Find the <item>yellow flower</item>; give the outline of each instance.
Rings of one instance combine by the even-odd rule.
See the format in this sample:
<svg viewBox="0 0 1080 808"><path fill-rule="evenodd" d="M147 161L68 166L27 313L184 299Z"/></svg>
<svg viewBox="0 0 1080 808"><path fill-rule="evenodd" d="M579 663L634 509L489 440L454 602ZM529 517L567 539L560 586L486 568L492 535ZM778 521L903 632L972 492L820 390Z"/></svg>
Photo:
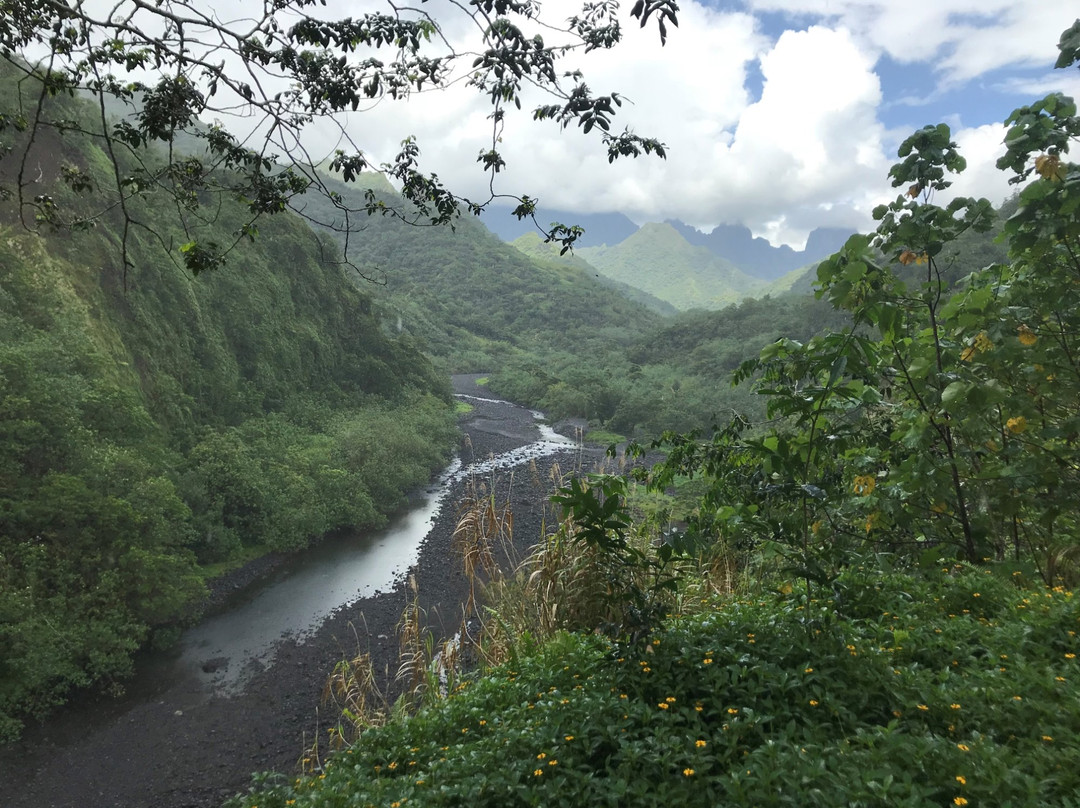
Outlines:
<svg viewBox="0 0 1080 808"><path fill-rule="evenodd" d="M809 702L810 706L816 707L819 703L818 701L814 699L810 699Z"/></svg>
<svg viewBox="0 0 1080 808"><path fill-rule="evenodd" d="M967 745L962 743L958 743L957 748L961 751L966 752L970 751L970 749Z"/></svg>
<svg viewBox="0 0 1080 808"><path fill-rule="evenodd" d="M1014 434L1020 434L1027 430L1027 422L1025 416L1017 416L1007 420L1006 425L1007 429Z"/></svg>
<svg viewBox="0 0 1080 808"><path fill-rule="evenodd" d="M817 520L811 524L810 528L813 535L816 536L818 535L823 524L822 520Z"/></svg>
<svg viewBox="0 0 1080 808"><path fill-rule="evenodd" d="M683 772L684 776L688 777L693 776L695 772L694 769L688 767L683 770Z"/></svg>
<svg viewBox="0 0 1080 808"><path fill-rule="evenodd" d="M728 708L727 711L728 714L733 715L738 713L738 709L736 708Z"/></svg>
<svg viewBox="0 0 1080 808"><path fill-rule="evenodd" d="M959 775L954 779L962 785L966 785L967 782L965 777L961 775Z"/></svg>
<svg viewBox="0 0 1080 808"><path fill-rule="evenodd" d="M695 746L698 748L704 748L707 744L708 743L704 740L699 739L695 741Z"/></svg>
<svg viewBox="0 0 1080 808"><path fill-rule="evenodd" d="M811 673L815 670L811 667L807 667L804 671L804 673Z"/></svg>
<svg viewBox="0 0 1080 808"><path fill-rule="evenodd" d="M1073 659L1077 658L1075 653L1068 652L1070 653L1065 653L1065 658L1068 659Z"/></svg>
<svg viewBox="0 0 1080 808"><path fill-rule="evenodd" d="M1038 336L1026 325L1022 325L1018 327L1018 338L1021 344L1026 347L1032 346L1037 342Z"/></svg>
<svg viewBox="0 0 1080 808"><path fill-rule="evenodd" d="M925 704L920 704L917 706L920 711L928 711L929 707Z"/></svg>
<svg viewBox="0 0 1080 808"><path fill-rule="evenodd" d="M709 658L705 658L704 660L703 658L703 664L708 665L713 663L713 659Z"/></svg>
<svg viewBox="0 0 1080 808"><path fill-rule="evenodd" d="M1043 178L1052 182L1061 181L1065 172L1062 169L1059 156L1055 154L1043 154L1035 159L1035 168L1037 173Z"/></svg>
<svg viewBox="0 0 1080 808"><path fill-rule="evenodd" d="M985 331L981 331L974 339L974 346L980 353L992 350L994 346L992 342Z"/></svg>
<svg viewBox="0 0 1080 808"><path fill-rule="evenodd" d="M964 806L968 804L968 800L960 796L958 796L953 799L954 804L957 806Z"/></svg>
<svg viewBox="0 0 1080 808"><path fill-rule="evenodd" d="M566 735L565 738L566 741L572 741L574 740L574 736L572 735Z"/></svg>
<svg viewBox="0 0 1080 808"><path fill-rule="evenodd" d="M549 767L550 766L556 766L559 762L555 759L552 760L548 762Z"/></svg>
<svg viewBox="0 0 1080 808"><path fill-rule="evenodd" d="M949 706L954 710L959 710L961 709L961 705L957 703L953 703Z"/></svg>
<svg viewBox="0 0 1080 808"><path fill-rule="evenodd" d="M658 707L663 710L667 710L670 706L666 703L660 703L659 702Z"/></svg>
<svg viewBox="0 0 1080 808"><path fill-rule="evenodd" d="M547 757L546 753L542 752L537 755L537 759L542 760L546 758Z"/></svg>
<svg viewBox="0 0 1080 808"><path fill-rule="evenodd" d="M542 776L543 774L543 769L539 768L533 771L534 776Z"/></svg>
<svg viewBox="0 0 1080 808"><path fill-rule="evenodd" d="M853 483L853 489L856 494L862 496L867 496L871 494L875 488L876 482L875 478L871 475L859 475L854 478Z"/></svg>
<svg viewBox="0 0 1080 808"><path fill-rule="evenodd" d="M676 702L676 698L670 696L665 698L665 702L669 703L674 703Z"/></svg>
<svg viewBox="0 0 1080 808"><path fill-rule="evenodd" d="M971 346L967 346L962 352L960 356L961 361L968 362L974 357L975 353L975 349Z"/></svg>
<svg viewBox="0 0 1080 808"><path fill-rule="evenodd" d="M1051 742L1053 741L1053 737L1048 735L1042 735L1042 740L1046 742Z"/></svg>

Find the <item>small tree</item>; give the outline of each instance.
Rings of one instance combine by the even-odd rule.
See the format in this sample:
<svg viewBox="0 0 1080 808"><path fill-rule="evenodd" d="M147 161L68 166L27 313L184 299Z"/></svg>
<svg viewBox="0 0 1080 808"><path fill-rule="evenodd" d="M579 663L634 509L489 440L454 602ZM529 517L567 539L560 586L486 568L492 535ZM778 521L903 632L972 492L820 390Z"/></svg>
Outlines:
<svg viewBox="0 0 1080 808"><path fill-rule="evenodd" d="M1027 182L1001 236L1009 246L1009 262L981 268L955 286L946 281L941 251L969 231L985 232L994 225L995 213L987 199L958 198L939 206L934 199L965 166L946 125L927 126L904 141L889 177L904 193L873 211L879 225L873 236L856 236L817 269L818 295L852 314L851 328L802 343L781 339L737 371L736 382L753 378L778 426L750 438L738 422L705 443L668 437L673 453L653 478L661 486L678 473L702 473L712 482L697 528L744 544L773 540L796 550L804 576L825 582L856 548L869 545L912 554L929 548L928 561L952 552L970 562L1007 557L1034 562L1049 583L1058 578L1063 562L1080 554L1080 509L1075 494L1080 484L1080 166L1065 159L1080 130L1075 102L1056 93L1012 113L1000 168L1013 172L1012 183ZM1080 20L1061 37L1059 68L1080 62Z"/></svg>

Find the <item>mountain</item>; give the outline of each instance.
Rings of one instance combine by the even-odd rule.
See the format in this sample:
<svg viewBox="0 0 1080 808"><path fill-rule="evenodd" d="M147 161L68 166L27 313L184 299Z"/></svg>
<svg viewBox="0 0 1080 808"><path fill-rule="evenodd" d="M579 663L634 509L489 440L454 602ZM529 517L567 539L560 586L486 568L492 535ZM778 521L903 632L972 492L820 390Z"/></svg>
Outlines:
<svg viewBox="0 0 1080 808"><path fill-rule="evenodd" d="M632 285L615 280L597 272L595 268L578 255L572 252L561 254L561 247L555 243L544 242L538 233L531 232L523 235L511 242L511 246L538 262L571 265L586 273L592 273L602 285L609 287L631 300L637 302L658 313L666 316L675 314L678 310L671 304Z"/></svg>
<svg viewBox="0 0 1080 808"><path fill-rule="evenodd" d="M642 297L640 292L628 290L625 295L597 275L597 271L580 261L536 260L498 239L473 217L463 216L450 227L416 226L392 215L361 216L354 221L360 228L349 236L348 258L377 283L361 285L391 316L397 332L414 336L445 371L490 371L501 367L511 358L529 355L543 364L554 354L572 358L586 353L595 356L629 345L648 328L658 324L661 316L631 297ZM336 211L323 197L314 194L305 200L305 212L317 221L333 224ZM363 195L357 188L326 178L324 182L350 206L363 205ZM389 206L402 209L401 197L376 191L377 198ZM344 234L332 227L326 232L343 244Z"/></svg>
<svg viewBox="0 0 1080 808"><path fill-rule="evenodd" d="M377 526L443 463L457 440L448 385L411 339L387 328L377 304L332 259L335 251L295 215L264 217L257 240L237 242L223 268L194 277L179 262L175 248L188 240L175 207L151 193L129 201L141 223L121 251L122 216L100 196L116 181L100 140L69 130L62 139L44 128L32 140L29 132L5 131L9 153L0 158L0 187L15 180L21 156L40 168L37 187L69 215L96 214L91 228L57 234L24 228L18 200L0 195L0 649L0 741L13 738L27 716L45 716L72 688L117 682L131 671L132 655L145 643L172 635L205 593L205 582L228 566L274 550L299 550L336 528ZM199 230L206 239L227 245L251 215L244 205L225 198ZM42 114L90 129L98 115L82 101L60 94L41 105ZM82 196L62 182L62 170L75 166L84 170L93 192ZM0 109L10 108L18 97L14 79L0 70ZM152 169L162 166L162 155L147 151L140 156Z"/></svg>
<svg viewBox="0 0 1080 808"><path fill-rule="evenodd" d="M585 233L576 244L580 247L587 247L617 244L633 234L639 227L622 213L585 214L541 208L534 217L541 227L547 227L555 221L568 226L578 225L584 228ZM523 235L537 232L536 224L530 219L518 220L511 212L510 208L496 206L487 209L480 215L484 225L504 241L511 242Z"/></svg>
<svg viewBox="0 0 1080 808"><path fill-rule="evenodd" d="M767 284L745 273L732 263L714 254L704 247L691 245L672 224L649 223L645 225L627 239L612 247L592 247L575 250L576 254L609 278L635 286L682 310L694 308L716 309L765 292Z"/></svg>
<svg viewBox="0 0 1080 808"><path fill-rule="evenodd" d="M677 220L670 220L670 224L691 244L705 247L716 255L728 260L753 277L766 280L777 279L791 271L824 258L840 249L853 232L845 229L829 228L818 228L811 232L804 250L798 252L785 244L775 248L765 238L755 237L746 226L725 224L717 226L708 235Z"/></svg>
<svg viewBox="0 0 1080 808"><path fill-rule="evenodd" d="M738 224L721 224L707 234L678 220L668 220L668 224L680 233L691 245L704 247L754 278L770 281L778 279L790 272L822 259L839 250L853 231L841 228L818 228L811 231L804 250L795 250L788 246L773 247L767 239L753 236L749 228ZM575 249L618 245L640 229L632 220L620 213L584 214L552 209L543 209L535 216L543 227L555 221L568 225L581 225L586 231ZM504 241L511 242L523 235L536 232L536 225L529 219L518 221L506 207L491 207L481 215L482 222Z"/></svg>

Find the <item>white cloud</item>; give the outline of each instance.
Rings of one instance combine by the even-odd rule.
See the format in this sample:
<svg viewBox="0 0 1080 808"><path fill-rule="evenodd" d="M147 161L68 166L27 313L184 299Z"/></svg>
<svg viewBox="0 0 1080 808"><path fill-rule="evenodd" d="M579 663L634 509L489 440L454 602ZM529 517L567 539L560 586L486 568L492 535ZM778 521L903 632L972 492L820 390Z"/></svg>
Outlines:
<svg viewBox="0 0 1080 808"><path fill-rule="evenodd" d="M1002 93L1021 96L1023 104L1053 92L1060 92L1080 101L1080 71L1075 70L1065 71L1058 70L1054 72L1034 77L1014 77L1001 82L994 88Z"/></svg>
<svg viewBox="0 0 1080 808"><path fill-rule="evenodd" d="M530 108L547 100L537 91L527 92L523 111L509 114L499 149L509 164L495 191L538 196L545 207L583 212L621 211L639 222L676 218L707 228L723 222L740 222L774 242L799 246L816 226L872 227L868 210L894 194L885 177L897 142L910 132L888 132L881 120L881 109L902 99L883 99L875 65L883 52L904 63L924 62L936 69L943 85L962 84L988 70L1011 64L1045 64L1053 59L1057 32L1073 21L1060 5L1050 8L1040 0L744 0L747 11L783 11L798 26L771 42L751 13L714 10L692 0L681 5L680 22L662 49L653 24L643 30L623 17L625 41L616 49L569 57L562 70L580 66L593 93L619 92L626 100L614 123L662 140L669 148L669 159L623 159L610 166L598 136L531 120ZM402 137L415 134L423 150L423 169L436 172L456 192L484 199L488 183L475 159L479 151L491 147L490 106L474 90L459 84L447 90L421 94L406 103L385 102L349 117L350 137L376 161L392 160ZM986 195L998 202L1010 190L992 164L1001 138L1001 127L962 128L956 116L957 136L969 160L969 172L957 185L956 193ZM1080 85L1060 71L1043 80L1001 80L980 92L1032 94L1037 85ZM543 0L544 18L557 23L580 11L580 0ZM454 48L466 51L475 33L459 14L445 32ZM765 82L756 100L748 90L748 69L757 65ZM424 6L442 21L452 7L448 0L431 0ZM326 14L359 12L333 0ZM335 143L319 140L316 150L329 150ZM558 35L543 29L548 43Z"/></svg>
<svg viewBox="0 0 1080 808"><path fill-rule="evenodd" d="M967 169L961 174L952 178L953 184L937 201L944 202L958 196L985 197L997 206L1017 189L1007 183L1011 174L996 168L995 161L1005 153L1003 142L1007 127L1001 124L991 124L973 128L963 129L952 133L958 149L967 162Z"/></svg>
<svg viewBox="0 0 1080 808"><path fill-rule="evenodd" d="M867 48L886 53L901 63L931 62L946 83L959 83L1004 66L1049 64L1056 58L1055 46L1059 33L1076 19L1076 8L1067 3L1043 0L847 0L743 0L751 11L781 12L803 20L823 20L848 28Z"/></svg>
<svg viewBox="0 0 1080 808"><path fill-rule="evenodd" d="M872 227L868 210L894 194L885 177L899 140L910 132L888 132L879 117L884 105L903 101L883 98L875 66L883 52L903 63L931 63L945 87L1007 64L1047 63L1053 58L1057 32L1072 22L1061 8L1049 9L1039 0L744 0L747 11L785 11L800 28L770 41L751 13L714 10L692 0L681 5L679 29L670 30L667 47L661 47L653 24L643 29L624 17L625 41L616 49L569 57L562 69L581 68L593 93L619 92L626 100L614 123L665 142L669 159L622 159L610 166L598 137L531 120L530 108L547 100L537 91L526 93L523 111L509 114L499 149L509 166L497 179L496 191L537 196L545 207L583 212L621 211L639 222L676 218L706 228L724 222L740 222L774 242L800 246L814 226ZM475 158L491 145L490 106L472 90L460 84L448 90L423 94L404 104L387 102L351 117L350 134L376 160L391 160L403 135L415 134L423 149L424 169L435 171L456 192L484 199L488 185ZM961 128L959 116L954 122L971 167L955 192L1001 198L1009 192L989 153L1000 143L1000 127ZM579 0L546 0L541 7L546 20L559 22L580 11ZM455 49L467 49L476 32L457 22L445 31ZM759 99L750 97L747 70L756 65L765 81ZM448 0L430 0L433 16L447 20ZM1024 92L1032 87L1001 87L991 89ZM558 34L539 29L549 43Z"/></svg>

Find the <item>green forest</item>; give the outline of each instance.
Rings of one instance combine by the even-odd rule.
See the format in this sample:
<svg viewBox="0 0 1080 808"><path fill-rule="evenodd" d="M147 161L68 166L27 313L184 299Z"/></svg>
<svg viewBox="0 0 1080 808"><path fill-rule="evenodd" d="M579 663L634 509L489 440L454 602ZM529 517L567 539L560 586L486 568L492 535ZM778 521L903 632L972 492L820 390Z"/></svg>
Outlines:
<svg viewBox="0 0 1080 808"><path fill-rule="evenodd" d="M947 125L926 126L903 141L889 179L900 195L875 209L876 233L855 236L815 269L815 300L748 301L728 311L685 314L621 348L627 384L675 356L703 377L732 374L764 403L765 423L745 412L700 432L669 431L628 451L663 450L667 459L627 477L606 474L570 480L552 497L563 518L514 576L491 582L480 653L488 666L444 695L431 679L415 693L411 720L360 709L363 698L345 699L340 737L359 736L299 779L264 774L232 807L342 804L639 805L711 803L749 805L1074 805L1080 792L1080 709L1076 688L1080 608L1072 590L1080 574L1076 528L1077 410L1078 167L1065 156L1080 127L1075 102L1053 95L1012 113L1000 168L1026 183L1004 210L967 196L935 203L966 165ZM558 386L528 385L537 374L511 362L498 378L525 400L544 400ZM740 364L732 336L793 328ZM1062 68L1080 61L1080 22L1062 37ZM620 424L618 406L603 410L598 398L574 406L605 424ZM651 408L684 388L673 383L652 385ZM585 374L567 383L575 393L591 389ZM474 542L482 518L462 522ZM673 514L683 515L685 528L668 529ZM727 319L743 325L732 333L717 325Z"/></svg>
<svg viewBox="0 0 1080 808"><path fill-rule="evenodd" d="M205 594L206 581L230 566L271 550L299 550L334 529L375 527L403 504L405 494L443 464L457 440L447 383L411 340L387 329L376 306L320 248L319 239L299 219L277 218L229 258L234 270L194 278L174 265L153 240L137 236L125 271L118 247L118 221L107 219L91 230L63 237L27 233L10 201L0 206L0 640L0 736L11 739L25 717L45 715L74 687L122 682L137 647L172 636ZM91 183L108 182L106 156L89 137L34 144L36 158L80 167ZM57 99L42 114L88 117L94 110L75 99ZM223 239L244 217L238 206L225 207L210 228ZM20 90L7 74L0 95L10 102ZM154 218L168 223L173 215L164 205Z"/></svg>
<svg viewBox="0 0 1080 808"><path fill-rule="evenodd" d="M226 808L503 805L1080 806L1080 509L1080 166L1068 159L1080 133L1077 103L1057 92L1013 111L997 164L1016 191L1003 205L950 191L967 166L952 128L931 123L903 139L886 181L895 197L873 209L874 230L771 285L685 241L672 225L646 225L620 245L571 250L577 229L557 224L507 245L477 220L483 205L455 195L420 170L411 138L379 175L358 151L313 166L257 151L195 115L210 108L194 80L222 85L292 134L323 114L447 80L440 62L421 55L438 30L430 20L301 21L285 34L276 22L230 53L291 77L291 88L270 97L165 39L137 50L121 37L99 43L46 4L6 12L0 29L0 506L0 743L13 743L75 698L121 691L140 650L166 647L200 616L215 581L268 553L301 554L332 533L381 527L448 462L462 441L449 375L482 372L493 394L586 425L587 442L611 446L593 471L552 476L541 533L515 569L497 568L494 548L514 530L494 476L455 505L454 544L470 594L459 637L444 642L425 628L414 598L400 621L401 670L373 671L363 654L311 674L326 681L325 722L295 771L260 773ZM553 65L565 54L518 35L506 19L532 6L477 3L499 45L473 63L472 84L493 106L494 138L477 162L493 177L501 170L501 118L525 79L560 90ZM571 73L577 88L533 118L597 133L610 158L666 156L659 140L609 130L619 96L595 96ZM570 23L587 51L619 42L605 3ZM678 10L669 0L644 0L630 15L666 37ZM182 69L153 86L102 75L105 66L138 70L155 61ZM1080 64L1080 19L1060 36L1057 67L1074 73ZM46 41L66 68L33 67L16 55L23 44ZM337 60L360 46L397 49L392 64ZM106 94L134 105L131 118L111 119ZM537 201L520 196L518 215L531 217Z"/></svg>

